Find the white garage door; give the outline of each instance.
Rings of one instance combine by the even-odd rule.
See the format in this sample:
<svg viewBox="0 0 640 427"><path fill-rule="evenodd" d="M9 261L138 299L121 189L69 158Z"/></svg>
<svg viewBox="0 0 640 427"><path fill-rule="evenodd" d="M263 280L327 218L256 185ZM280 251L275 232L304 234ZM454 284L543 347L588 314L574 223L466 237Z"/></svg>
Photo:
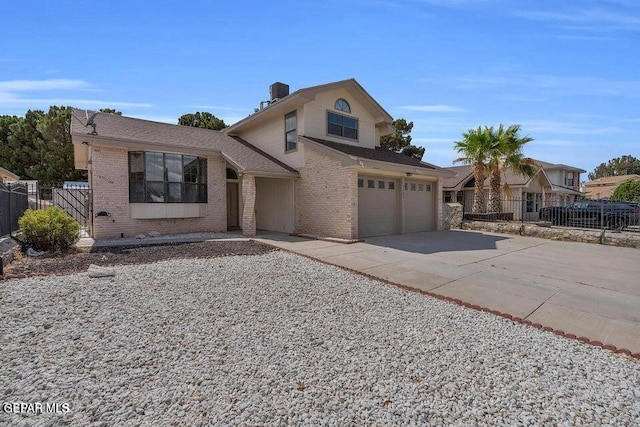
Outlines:
<svg viewBox="0 0 640 427"><path fill-rule="evenodd" d="M405 189L404 193L405 201L405 233L413 232L430 231L434 229L434 219L435 215L434 208L434 198L435 184L408 180L405 183Z"/></svg>
<svg viewBox="0 0 640 427"><path fill-rule="evenodd" d="M256 197L255 201L256 221L256 229L290 233L294 230L294 201L293 180L287 179L265 178L256 178Z"/></svg>
<svg viewBox="0 0 640 427"><path fill-rule="evenodd" d="M398 234L398 184L395 180L383 177L359 176L358 183L358 213L359 237L366 237L395 234Z"/></svg>

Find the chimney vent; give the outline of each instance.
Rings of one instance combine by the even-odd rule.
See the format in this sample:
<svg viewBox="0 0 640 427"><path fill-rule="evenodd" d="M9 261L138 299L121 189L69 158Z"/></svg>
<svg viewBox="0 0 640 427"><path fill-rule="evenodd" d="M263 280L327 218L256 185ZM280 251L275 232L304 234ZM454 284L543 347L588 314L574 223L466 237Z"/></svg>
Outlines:
<svg viewBox="0 0 640 427"><path fill-rule="evenodd" d="M280 99L285 97L289 95L289 85L280 82L276 82L271 85L269 89L270 91L270 100Z"/></svg>

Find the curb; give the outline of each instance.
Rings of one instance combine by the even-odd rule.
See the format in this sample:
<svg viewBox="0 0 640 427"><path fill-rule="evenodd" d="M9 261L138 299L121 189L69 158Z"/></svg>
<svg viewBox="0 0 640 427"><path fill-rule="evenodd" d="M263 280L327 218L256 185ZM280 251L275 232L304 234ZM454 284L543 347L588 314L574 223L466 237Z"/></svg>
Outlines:
<svg viewBox="0 0 640 427"><path fill-rule="evenodd" d="M384 279L346 267L338 265L287 249L279 248L275 245L271 245L283 251L310 259L323 264L339 268L343 270L375 281L380 282L408 291L420 294L444 301L450 302L459 306L482 312L489 313L512 321L519 324L533 327L542 331L549 332L561 337L574 340L610 351L616 354L623 354L637 360L640 360L640 353L633 353L629 350L624 348L619 348L610 344L604 344L599 341L591 340L585 336L578 337L574 334L565 332L561 330L539 324L495 310L466 302L459 299L445 296L426 291Z"/></svg>

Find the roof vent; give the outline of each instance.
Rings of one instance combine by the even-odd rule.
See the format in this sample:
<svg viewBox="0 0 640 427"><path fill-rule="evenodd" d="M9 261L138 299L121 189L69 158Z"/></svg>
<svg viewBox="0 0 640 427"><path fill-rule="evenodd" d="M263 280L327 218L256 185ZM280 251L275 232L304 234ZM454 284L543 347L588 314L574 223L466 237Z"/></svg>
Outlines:
<svg viewBox="0 0 640 427"><path fill-rule="evenodd" d="M275 82L269 87L270 93L270 100L278 100L285 97L289 95L289 85L279 82Z"/></svg>

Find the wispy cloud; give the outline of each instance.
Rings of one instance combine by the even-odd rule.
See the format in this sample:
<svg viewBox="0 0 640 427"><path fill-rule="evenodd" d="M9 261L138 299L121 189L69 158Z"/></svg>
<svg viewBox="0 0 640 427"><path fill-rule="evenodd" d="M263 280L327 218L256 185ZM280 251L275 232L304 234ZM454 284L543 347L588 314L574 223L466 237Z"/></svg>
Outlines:
<svg viewBox="0 0 640 427"><path fill-rule="evenodd" d="M515 121L515 123L520 123L525 130L529 133L549 133L569 135L605 135L616 134L622 131L621 128L613 126L600 126L584 123L578 123L566 121L544 120L524 120L520 121Z"/></svg>
<svg viewBox="0 0 640 427"><path fill-rule="evenodd" d="M69 105L82 108L150 108L153 104L141 102L132 102L106 99L84 98L78 94L101 92L103 91L94 87L89 83L83 80L71 79L46 79L44 80L18 80L0 81L0 107L7 110L22 108L46 108L51 105Z"/></svg>
<svg viewBox="0 0 640 427"><path fill-rule="evenodd" d="M494 75L468 75L464 76L453 77L453 80L458 82L458 88L485 88L489 86L499 87L503 86L520 86L532 89L536 89L538 94L543 93L567 95L599 95L629 97L640 97L640 80L619 80L600 77L543 75L512 75L508 76Z"/></svg>
<svg viewBox="0 0 640 427"><path fill-rule="evenodd" d="M550 23L569 30L590 31L640 31L640 18L637 13L637 3L623 3L619 2L616 5L616 10L612 10L610 6L605 4L573 7L560 12L556 7L553 11L547 10L521 10L514 12L515 16L525 19ZM583 1L580 5L587 4ZM621 10L627 8L631 10Z"/></svg>
<svg viewBox="0 0 640 427"><path fill-rule="evenodd" d="M421 145L452 145L454 140L453 138L439 137L418 137L416 138L412 138L412 143L417 143Z"/></svg>
<svg viewBox="0 0 640 427"><path fill-rule="evenodd" d="M226 106L222 105L205 105L202 104L198 105L192 105L188 106L189 108L205 110L216 111L242 112L246 112L253 111L252 109L245 107Z"/></svg>
<svg viewBox="0 0 640 427"><path fill-rule="evenodd" d="M449 105L437 104L435 105L414 105L400 106L401 109L409 111L426 112L446 113L449 112L462 112L467 111L460 107L453 106Z"/></svg>
<svg viewBox="0 0 640 427"><path fill-rule="evenodd" d="M82 80L64 79L49 79L45 80L22 80L0 81L0 91L5 92L39 91L52 90L66 90L75 89L73 90L87 88L91 85Z"/></svg>

